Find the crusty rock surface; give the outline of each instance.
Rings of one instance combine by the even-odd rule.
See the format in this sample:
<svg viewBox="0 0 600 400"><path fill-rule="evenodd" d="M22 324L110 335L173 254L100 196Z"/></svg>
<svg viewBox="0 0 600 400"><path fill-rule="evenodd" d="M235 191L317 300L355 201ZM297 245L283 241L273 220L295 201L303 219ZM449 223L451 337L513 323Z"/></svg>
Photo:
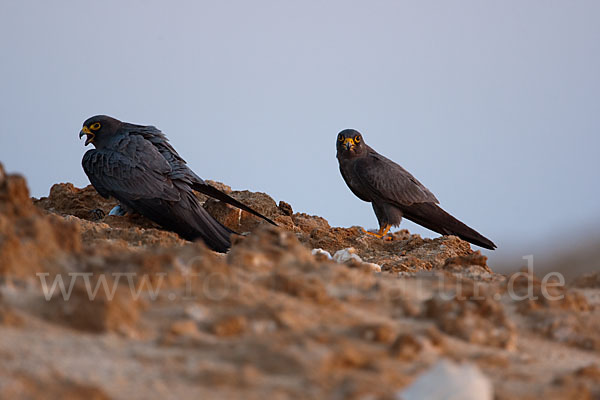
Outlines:
<svg viewBox="0 0 600 400"><path fill-rule="evenodd" d="M48 197L31 201L24 178L0 172L0 398L139 399L159 398L306 399L394 399L419 376L444 359L475 365L492 382L496 399L529 399L598 398L600 394L600 286L594 274L561 289L532 276L513 280L493 272L484 256L456 237L424 239L405 230L394 233L392 241L382 241L362 233L359 228L332 228L324 218L295 212L289 203L274 200L266 194L232 190L224 184L210 182L279 223L278 229L236 209L199 195L206 209L236 232L249 234L234 237L232 250L224 256L210 251L201 243L189 243L140 216L106 216L116 202L100 198L91 187L81 189L67 183L52 186ZM327 256L345 249L347 257L340 263ZM514 295L527 294L529 281L535 299L516 300Z"/></svg>

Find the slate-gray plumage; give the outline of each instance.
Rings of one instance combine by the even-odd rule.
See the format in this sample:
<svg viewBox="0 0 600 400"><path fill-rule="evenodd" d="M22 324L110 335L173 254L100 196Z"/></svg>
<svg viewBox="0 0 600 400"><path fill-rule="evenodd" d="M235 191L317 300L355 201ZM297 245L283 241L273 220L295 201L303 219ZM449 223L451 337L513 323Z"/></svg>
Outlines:
<svg viewBox="0 0 600 400"><path fill-rule="evenodd" d="M101 196L117 198L125 210L138 212L167 229L176 232L183 238L189 240L201 239L212 249L219 252L226 252L231 245L230 236L233 232L213 218L202 206L194 194L193 189L249 212L275 225L271 220L231 197L206 183L190 169L168 141L165 135L153 126L145 126L126 123L105 115L99 115L90 118L84 122L80 137L87 136L85 144L94 143L95 149L87 150L82 161L82 166L91 183Z"/></svg>
<svg viewBox="0 0 600 400"><path fill-rule="evenodd" d="M337 157L342 176L348 186L355 195L362 200L371 203L379 223L380 229L375 236L384 237L392 226L399 226L403 217L443 235L454 235L473 244L492 250L496 248L495 244L491 241L449 214L436 204L440 202L430 191L407 171L399 165L378 153L365 143L362 136L357 130L347 129L339 133L337 139Z"/></svg>

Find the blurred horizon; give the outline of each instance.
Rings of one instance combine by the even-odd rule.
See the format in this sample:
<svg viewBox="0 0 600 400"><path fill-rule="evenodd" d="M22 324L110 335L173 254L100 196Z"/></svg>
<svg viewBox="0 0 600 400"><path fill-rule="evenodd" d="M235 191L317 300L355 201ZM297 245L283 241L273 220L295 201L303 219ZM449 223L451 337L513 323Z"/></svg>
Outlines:
<svg viewBox="0 0 600 400"><path fill-rule="evenodd" d="M141 1L89 3L73 1L30 1L0 3L0 40L4 60L0 65L0 160L8 171L24 174L34 197L46 196L53 183L70 182L80 187L89 184L79 163L86 149L77 136L83 121L94 114L107 114L128 122L158 126L198 175L241 189L261 191L291 204L294 210L322 216L333 226L362 226L375 229L377 222L370 205L355 198L340 177L335 156L335 138L343 128L359 129L370 146L407 169L439 198L441 207L498 244L496 252L482 251L490 257L490 264L520 263L527 254L548 254L561 247L600 237L600 162L597 153L600 143L600 2L508 1L409 2L405 1L283 3L275 1L240 2ZM439 236L405 220L400 227L427 237Z"/></svg>

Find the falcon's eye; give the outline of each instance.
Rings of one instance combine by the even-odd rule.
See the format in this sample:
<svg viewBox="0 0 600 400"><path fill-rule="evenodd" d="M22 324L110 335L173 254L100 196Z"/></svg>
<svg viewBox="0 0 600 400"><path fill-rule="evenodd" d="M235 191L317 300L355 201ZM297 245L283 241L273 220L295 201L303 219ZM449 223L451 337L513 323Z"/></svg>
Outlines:
<svg viewBox="0 0 600 400"><path fill-rule="evenodd" d="M344 140L344 136L340 134L338 137L338 141L341 142L345 141Z"/></svg>
<svg viewBox="0 0 600 400"><path fill-rule="evenodd" d="M354 137L354 139L355 143L359 143L361 139L360 136L359 137L358 135Z"/></svg>
<svg viewBox="0 0 600 400"><path fill-rule="evenodd" d="M101 126L102 125L98 122L95 123L90 126L91 131L92 130L99 130Z"/></svg>

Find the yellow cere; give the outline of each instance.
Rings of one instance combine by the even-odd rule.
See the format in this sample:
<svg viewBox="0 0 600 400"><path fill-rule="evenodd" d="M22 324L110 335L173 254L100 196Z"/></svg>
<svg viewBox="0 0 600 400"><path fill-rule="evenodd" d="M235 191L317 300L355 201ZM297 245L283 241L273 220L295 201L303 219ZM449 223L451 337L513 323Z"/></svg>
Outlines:
<svg viewBox="0 0 600 400"><path fill-rule="evenodd" d="M354 147L354 139L350 138L346 138L344 141L344 145L347 145L345 144L350 143L352 147L353 145Z"/></svg>

